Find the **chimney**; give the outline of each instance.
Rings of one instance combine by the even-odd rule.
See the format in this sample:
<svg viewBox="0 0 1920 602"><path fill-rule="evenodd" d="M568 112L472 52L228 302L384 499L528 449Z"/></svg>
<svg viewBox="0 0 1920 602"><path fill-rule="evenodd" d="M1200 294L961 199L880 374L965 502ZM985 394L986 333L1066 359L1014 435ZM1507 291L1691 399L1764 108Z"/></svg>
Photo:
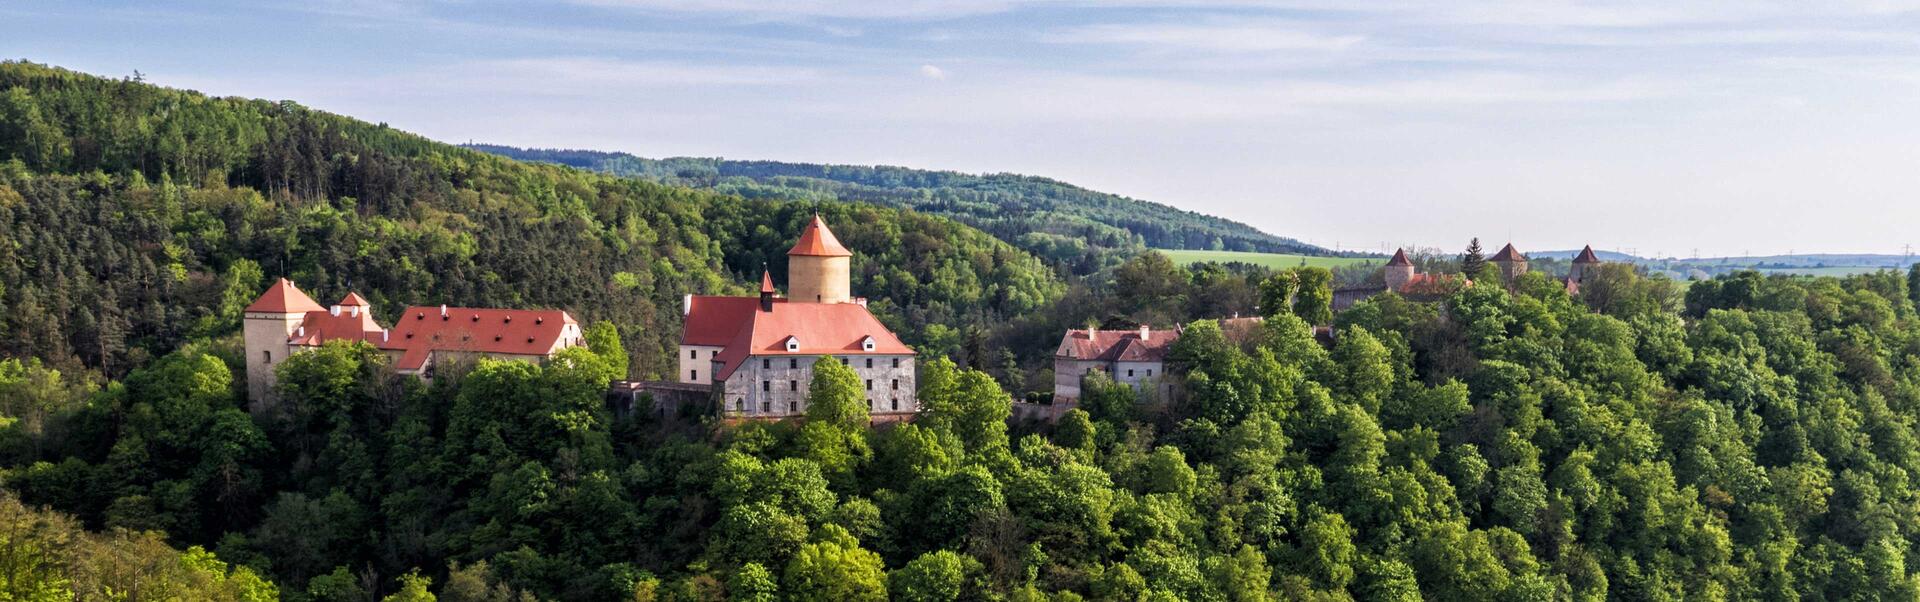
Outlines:
<svg viewBox="0 0 1920 602"><path fill-rule="evenodd" d="M1151 333L1149 325L1145 324L1141 324L1139 328L1139 339L1143 341L1149 341Z"/></svg>
<svg viewBox="0 0 1920 602"><path fill-rule="evenodd" d="M341 306L335 305L330 307L329 313L333 316L339 316L341 312Z"/></svg>
<svg viewBox="0 0 1920 602"><path fill-rule="evenodd" d="M448 308L444 303L440 307L440 314L443 320L449 319Z"/></svg>
<svg viewBox="0 0 1920 602"><path fill-rule="evenodd" d="M384 343L389 341L390 335L390 331L384 329L380 332L382 332L382 342Z"/></svg>
<svg viewBox="0 0 1920 602"><path fill-rule="evenodd" d="M359 306L354 306L349 310L350 316L355 318L359 317L358 314Z"/></svg>

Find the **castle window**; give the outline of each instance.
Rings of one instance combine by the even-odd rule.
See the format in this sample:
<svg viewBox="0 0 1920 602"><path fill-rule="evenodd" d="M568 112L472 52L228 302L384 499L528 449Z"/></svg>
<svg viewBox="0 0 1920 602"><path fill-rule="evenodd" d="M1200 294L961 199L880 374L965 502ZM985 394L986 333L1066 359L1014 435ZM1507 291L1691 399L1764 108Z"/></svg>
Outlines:
<svg viewBox="0 0 1920 602"><path fill-rule="evenodd" d="M770 392L770 381L764 380L762 381L763 387L763 392Z"/></svg>
<svg viewBox="0 0 1920 602"><path fill-rule="evenodd" d="M698 370L690 370L690 376L689 380L698 381Z"/></svg>
<svg viewBox="0 0 1920 602"><path fill-rule="evenodd" d="M891 381L891 387L894 391L899 389L899 379L895 379Z"/></svg>
<svg viewBox="0 0 1920 602"><path fill-rule="evenodd" d="M263 350L263 358L265 363L270 364L272 363L272 358L270 350Z"/></svg>
<svg viewBox="0 0 1920 602"><path fill-rule="evenodd" d="M867 379L865 382L866 386L866 390L870 391L873 390L873 380Z"/></svg>
<svg viewBox="0 0 1920 602"><path fill-rule="evenodd" d="M900 409L899 399L895 397L892 401L892 409L896 411Z"/></svg>
<svg viewBox="0 0 1920 602"><path fill-rule="evenodd" d="M790 386L789 391L797 391L797 380L790 380L789 383Z"/></svg>
<svg viewBox="0 0 1920 602"><path fill-rule="evenodd" d="M870 369L874 367L874 362L872 358L868 358L865 360L866 368Z"/></svg>
<svg viewBox="0 0 1920 602"><path fill-rule="evenodd" d="M798 403L795 401L788 401L788 413L798 413Z"/></svg>
<svg viewBox="0 0 1920 602"><path fill-rule="evenodd" d="M797 352L799 345L797 338L791 336L787 338L785 347L788 352Z"/></svg>
<svg viewBox="0 0 1920 602"><path fill-rule="evenodd" d="M698 350L690 350L690 359L697 359L698 355Z"/></svg>
<svg viewBox="0 0 1920 602"><path fill-rule="evenodd" d="M736 401L736 411L745 411L744 400L743 398Z"/></svg>
<svg viewBox="0 0 1920 602"><path fill-rule="evenodd" d="M763 359L763 369L770 369L771 365L770 359Z"/></svg>
<svg viewBox="0 0 1920 602"><path fill-rule="evenodd" d="M901 358L892 358L892 368L901 368Z"/></svg>
<svg viewBox="0 0 1920 602"><path fill-rule="evenodd" d="M762 401L760 405L760 413L771 413L771 406L770 402L766 401Z"/></svg>
<svg viewBox="0 0 1920 602"><path fill-rule="evenodd" d="M1146 376L1152 377L1153 373L1152 369L1147 369L1146 372Z"/></svg>
<svg viewBox="0 0 1920 602"><path fill-rule="evenodd" d="M1128 378L1129 377L1134 377L1135 374L1133 369L1129 369L1127 373Z"/></svg>
<svg viewBox="0 0 1920 602"><path fill-rule="evenodd" d="M866 336L862 341L862 349L866 351L872 351L875 347L875 339L871 336Z"/></svg>
<svg viewBox="0 0 1920 602"><path fill-rule="evenodd" d="M797 369L797 358L789 358L789 369Z"/></svg>
<svg viewBox="0 0 1920 602"><path fill-rule="evenodd" d="M851 365L850 358L840 358L840 361L842 361L843 365L849 366Z"/></svg>

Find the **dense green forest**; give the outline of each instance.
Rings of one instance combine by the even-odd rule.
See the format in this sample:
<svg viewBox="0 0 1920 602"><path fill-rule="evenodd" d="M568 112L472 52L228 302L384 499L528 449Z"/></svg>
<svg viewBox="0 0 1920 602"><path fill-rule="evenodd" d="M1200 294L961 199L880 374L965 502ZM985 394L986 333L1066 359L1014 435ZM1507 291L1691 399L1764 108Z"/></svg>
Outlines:
<svg viewBox="0 0 1920 602"><path fill-rule="evenodd" d="M1920 500L1913 481L1920 468L1920 269L1836 278L1735 274L1688 287L1608 264L1575 295L1543 273L1500 286L1493 275L1434 304L1381 295L1334 317L1326 309L1331 274L1312 268L1283 272L1205 264L1186 268L1148 252L1067 284L1031 255L957 222L893 208L831 204L824 208L857 254L858 286L918 345L952 347L922 362L919 421L869 430L857 380L827 361L811 384L808 421L731 426L610 413L602 398L605 380L664 361L681 292L732 290L778 252L811 208L513 162L282 103L221 99L11 62L0 77L0 431L0 596L8 599L567 600L1032 601L1898 599L1920 598ZM384 309L415 302L566 306L589 323L588 344L544 364L485 361L426 383L396 374L371 347L336 344L288 358L279 369L283 414L248 414L234 317L268 275L285 273L325 296L360 289ZM1081 406L1055 425L1011 423L1008 385L1043 380L993 356L1057 344L1060 324L1188 323L1172 354L1181 395L1153 400L1094 376ZM1270 315L1258 333L1239 341L1208 319L1260 307ZM1308 327L1331 322L1330 342Z"/></svg>
<svg viewBox="0 0 1920 602"><path fill-rule="evenodd" d="M760 201L547 165L519 163L284 102L219 98L23 63L0 63L0 249L0 354L44 358L64 368L93 367L115 377L192 339L227 334L238 325L239 310L274 277L289 277L326 302L355 289L373 301L378 315L389 316L409 304L564 308L583 320L613 322L627 335L636 377L669 372L683 295L745 292L765 265L784 283L784 252L813 210L823 213L855 255L854 286L891 325L936 323L980 332L1061 296L1064 286L1040 260L975 229L919 213L859 204L803 204Z"/></svg>
<svg viewBox="0 0 1920 602"><path fill-rule="evenodd" d="M555 163L648 180L726 192L749 198L810 201L832 200L865 202L947 217L978 227L1074 274L1088 274L1113 265L1147 248L1232 250L1321 255L1331 252L1299 241L1267 234L1244 224L1159 204L1093 191L1046 178L1013 174L972 174L882 166L856 166L692 158L645 159L628 154L581 150L525 149L495 145L468 144L472 148L521 160Z"/></svg>

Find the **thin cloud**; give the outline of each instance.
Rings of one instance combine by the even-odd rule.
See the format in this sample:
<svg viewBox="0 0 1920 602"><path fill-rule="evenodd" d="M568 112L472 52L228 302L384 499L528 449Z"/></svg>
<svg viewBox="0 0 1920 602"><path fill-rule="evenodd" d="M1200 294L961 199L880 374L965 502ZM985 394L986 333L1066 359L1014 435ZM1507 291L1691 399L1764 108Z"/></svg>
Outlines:
<svg viewBox="0 0 1920 602"><path fill-rule="evenodd" d="M947 77L947 73L939 67L930 64L920 65L919 71L922 76L928 79L935 80L945 80Z"/></svg>
<svg viewBox="0 0 1920 602"><path fill-rule="evenodd" d="M1211 19L1198 23L1137 23L1092 25L1061 30L1043 36L1043 40L1059 44L1094 44L1135 46L1160 51L1270 52L1279 51L1314 51L1329 52L1346 50L1364 41L1366 36L1349 34L1329 34L1311 30L1299 23L1288 21L1250 22L1244 19Z"/></svg>

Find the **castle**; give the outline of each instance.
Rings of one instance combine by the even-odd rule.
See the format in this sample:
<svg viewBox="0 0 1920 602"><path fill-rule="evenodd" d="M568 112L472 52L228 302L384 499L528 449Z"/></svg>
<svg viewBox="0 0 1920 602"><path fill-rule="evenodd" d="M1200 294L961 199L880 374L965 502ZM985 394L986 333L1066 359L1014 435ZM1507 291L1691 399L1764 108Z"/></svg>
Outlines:
<svg viewBox="0 0 1920 602"><path fill-rule="evenodd" d="M851 255L817 214L805 227L789 253L789 295L778 296L770 273L763 271L758 297L686 296L678 379L685 384L711 384L721 403L722 416L733 419L778 419L805 415L813 366L820 361L839 361L859 374L874 422L906 420L918 411L914 360L917 355L867 310L865 298L852 297L850 286Z"/></svg>
<svg viewBox="0 0 1920 602"><path fill-rule="evenodd" d="M1402 249L1398 249L1383 269L1383 285L1346 287L1334 291L1333 309L1337 312L1348 308L1362 300L1390 290L1414 300L1433 300L1443 298L1458 290L1475 284L1467 274L1421 274ZM1529 271L1529 259L1509 242L1487 260L1497 268L1503 282L1510 284ZM1569 293L1578 294L1581 285L1595 274L1600 261L1589 244L1572 261L1569 273L1563 282Z"/></svg>
<svg viewBox="0 0 1920 602"><path fill-rule="evenodd" d="M575 319L565 311L413 306L400 315L391 328L381 326L373 317L368 300L353 291L330 307L324 308L288 280L282 277L243 311L243 332L248 390L257 410L274 403L275 368L293 354L334 341L364 341L387 354L398 372L430 379L437 364L480 357L541 362L564 349L584 344L583 332Z"/></svg>

